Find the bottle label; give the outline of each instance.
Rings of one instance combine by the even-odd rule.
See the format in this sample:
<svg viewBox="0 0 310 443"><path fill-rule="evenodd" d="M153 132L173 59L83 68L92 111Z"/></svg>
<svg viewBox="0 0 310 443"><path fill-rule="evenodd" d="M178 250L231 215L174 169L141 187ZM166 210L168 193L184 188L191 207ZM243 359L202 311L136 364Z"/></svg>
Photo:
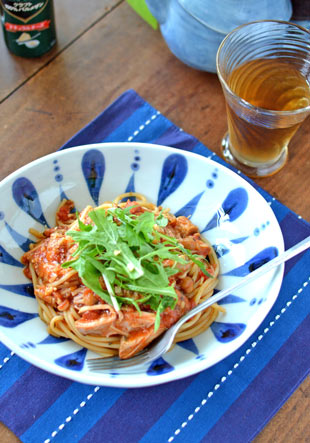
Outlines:
<svg viewBox="0 0 310 443"><path fill-rule="evenodd" d="M48 0L37 2L22 2L7 0L1 0L2 5L5 11L10 15L25 23L31 20L37 15L41 13L46 6L48 2Z"/></svg>
<svg viewBox="0 0 310 443"><path fill-rule="evenodd" d="M40 22L32 24L19 25L6 22L4 24L5 29L10 32L23 32L27 31L44 30L49 28L51 21L52 20L45 20Z"/></svg>

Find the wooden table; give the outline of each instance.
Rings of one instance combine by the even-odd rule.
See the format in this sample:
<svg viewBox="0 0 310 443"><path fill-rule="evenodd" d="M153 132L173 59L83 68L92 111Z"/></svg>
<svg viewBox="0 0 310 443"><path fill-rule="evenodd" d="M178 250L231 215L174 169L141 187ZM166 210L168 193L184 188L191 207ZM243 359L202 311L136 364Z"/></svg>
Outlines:
<svg viewBox="0 0 310 443"><path fill-rule="evenodd" d="M85 125L128 88L132 88L177 125L198 138L212 150L218 153L222 135L226 129L225 107L221 88L216 75L194 70L181 63L168 49L159 31L155 31L142 20L128 5L124 0L54 0L55 8L58 44L52 51L38 59L23 59L9 53L1 36L0 41L0 144L0 179L32 160L54 151ZM310 221L309 191L310 187L310 121L307 120L294 138L290 147L290 159L284 169L272 177L257 180L257 183L305 219ZM256 439L256 443L269 442L310 442L310 381L309 377L301 385ZM9 443L19 441L7 428L0 424L0 441Z"/></svg>

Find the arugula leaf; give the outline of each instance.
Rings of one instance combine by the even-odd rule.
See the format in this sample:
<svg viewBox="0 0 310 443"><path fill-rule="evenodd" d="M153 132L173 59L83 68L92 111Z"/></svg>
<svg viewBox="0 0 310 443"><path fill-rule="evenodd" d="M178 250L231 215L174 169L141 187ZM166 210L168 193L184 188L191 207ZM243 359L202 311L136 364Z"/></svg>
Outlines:
<svg viewBox="0 0 310 443"><path fill-rule="evenodd" d="M168 218L163 215L163 211L161 211L159 215L156 218L156 224L161 227L163 227L167 226L168 222Z"/></svg>
<svg viewBox="0 0 310 443"><path fill-rule="evenodd" d="M147 241L153 238L152 234L154 225L155 223L155 217L154 213L150 212L144 212L138 217L136 218L137 222L134 227L134 229L137 234L142 233Z"/></svg>
<svg viewBox="0 0 310 443"><path fill-rule="evenodd" d="M142 304L148 306L156 312L155 331L159 328L161 313L168 307L174 309L178 299L176 292L168 279L173 275L178 272L177 263L186 264L189 259L196 263L203 272L209 276L201 257L184 248L177 240L154 229L154 225L165 227L169 221L162 211L155 217L154 212L130 213L134 205L124 208L96 209L88 213L93 223L87 225L78 219L79 231L68 230L67 234L77 244L77 248L72 255L73 259L61 265L65 268L71 267L77 271L83 283L92 290L106 302L113 306L118 311L123 304L132 304L140 313ZM116 287L128 291L139 293L138 297L125 296L115 291ZM174 266L165 266L163 262L168 259L173 261ZM105 283L106 290L102 289L100 282L101 277Z"/></svg>
<svg viewBox="0 0 310 443"><path fill-rule="evenodd" d="M113 221L113 217L110 215L106 216L106 213L104 209L99 209L92 211L89 213L89 217L93 220L99 230L104 231L107 236L110 242L115 243L117 242L119 236L118 234L118 230L117 226Z"/></svg>
<svg viewBox="0 0 310 443"><path fill-rule="evenodd" d="M170 301L170 300L165 297L163 297L160 302L157 308L156 312L156 316L154 328L155 331L158 330L158 329L160 325L161 317L160 317L162 313L165 309L169 307L172 309L174 309L175 305L171 306Z"/></svg>
<svg viewBox="0 0 310 443"><path fill-rule="evenodd" d="M129 224L124 224L119 225L119 234L121 238L123 241L127 241L129 247L138 247L141 245L141 241L140 237Z"/></svg>
<svg viewBox="0 0 310 443"><path fill-rule="evenodd" d="M92 230L92 226L90 225L84 224L80 219L78 215L78 213L76 213L77 221L78 219L78 224L80 231L90 231Z"/></svg>
<svg viewBox="0 0 310 443"><path fill-rule="evenodd" d="M125 242L121 242L123 243L119 243L120 257L126 265L127 270L129 271L129 275L132 279L136 279L144 275L144 272L139 260L138 261L129 247Z"/></svg>
<svg viewBox="0 0 310 443"><path fill-rule="evenodd" d="M119 305L115 296L114 290L112 286L113 283L115 279L115 274L111 271L106 269L106 268L101 262L96 260L93 258L89 257L88 260L89 264L90 264L99 271L102 277L103 278L112 302L113 306L116 311L119 311L120 309Z"/></svg>
<svg viewBox="0 0 310 443"><path fill-rule="evenodd" d="M177 297L174 289L172 286L168 286L165 288L155 288L150 285L149 282L144 280L143 282L138 282L141 284L127 284L126 286L129 290L139 292L145 293L149 294L149 293L161 295L165 295L169 296L173 299Z"/></svg>

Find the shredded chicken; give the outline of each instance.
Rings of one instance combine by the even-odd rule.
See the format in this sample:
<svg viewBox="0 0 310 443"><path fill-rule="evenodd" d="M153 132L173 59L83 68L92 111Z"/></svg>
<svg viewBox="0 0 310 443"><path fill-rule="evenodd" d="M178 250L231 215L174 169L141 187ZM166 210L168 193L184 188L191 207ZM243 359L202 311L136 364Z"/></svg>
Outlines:
<svg viewBox="0 0 310 443"><path fill-rule="evenodd" d="M22 261L25 265L25 275L30 278L29 264L31 263L38 278L38 283L35 289L35 294L46 303L52 306L61 313L73 307L79 312L80 318L75 321L75 326L82 335L108 336L120 336L120 349L119 354L121 358L128 358L138 352L186 313L193 306L189 296L194 291L194 282L188 272L191 267L189 263L182 264L176 263L172 260L164 260L163 266L175 267L179 271L169 278L177 293L177 302L174 309L167 308L162 312L159 328L154 332L156 313L146 305L140 312L130 305L124 305L119 313L111 306L105 305L102 299L90 289L83 284L76 271L72 270L70 278L65 280L63 285L58 283L63 278L68 276L68 269L64 269L61 265L72 258L72 253L75 248L69 238L65 236L66 229L63 225L57 228L47 229L44 233L44 239L36 246L23 255ZM178 217L168 214L168 224L164 227L154 226L158 231L175 238L186 248L204 257L210 252L210 248L202 239L196 226L187 218L182 216ZM71 219L72 203L61 206L61 211L58 215L64 222ZM131 211L136 215L145 210L136 204ZM106 289L102 279L102 288ZM135 294L126 294L126 296L132 296Z"/></svg>

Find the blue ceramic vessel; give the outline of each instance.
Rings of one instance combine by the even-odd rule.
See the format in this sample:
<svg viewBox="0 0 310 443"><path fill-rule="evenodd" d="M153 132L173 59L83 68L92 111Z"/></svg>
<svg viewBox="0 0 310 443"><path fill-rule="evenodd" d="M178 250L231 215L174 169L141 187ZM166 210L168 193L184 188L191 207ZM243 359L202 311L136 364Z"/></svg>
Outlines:
<svg viewBox="0 0 310 443"><path fill-rule="evenodd" d="M162 35L173 54L186 64L194 68L211 72L216 72L216 66L215 62L217 49L226 34L239 25L256 20L272 19L277 20L289 20L292 15L292 6L290 0L279 0L275 1L267 0L182 0L146 0L149 10L159 22Z"/></svg>

